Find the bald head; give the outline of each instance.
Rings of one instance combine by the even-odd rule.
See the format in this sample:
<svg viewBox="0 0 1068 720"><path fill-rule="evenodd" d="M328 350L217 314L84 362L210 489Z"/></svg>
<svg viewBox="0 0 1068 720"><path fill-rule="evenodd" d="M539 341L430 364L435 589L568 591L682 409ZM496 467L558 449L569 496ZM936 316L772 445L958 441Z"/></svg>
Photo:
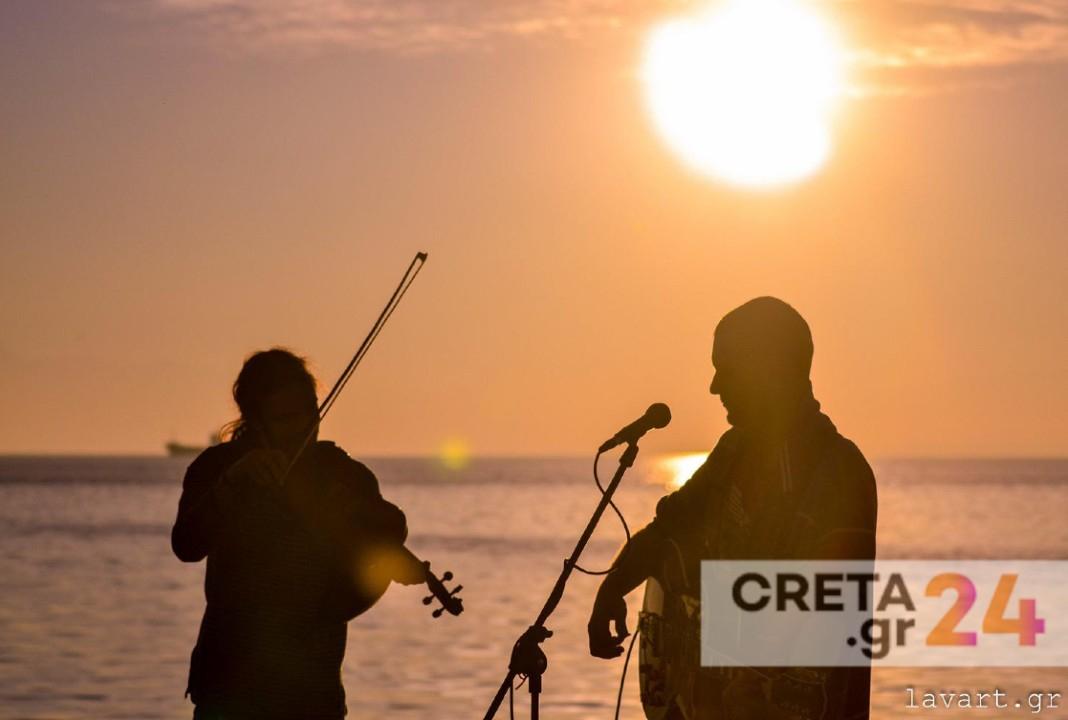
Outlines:
<svg viewBox="0 0 1068 720"><path fill-rule="evenodd" d="M801 397L810 394L809 374L813 355L812 335L807 322L792 306L774 297L758 297L733 310L722 319L716 328L712 356L715 372L710 391L720 396L728 412L728 421L735 425L751 425L774 421L790 411Z"/></svg>

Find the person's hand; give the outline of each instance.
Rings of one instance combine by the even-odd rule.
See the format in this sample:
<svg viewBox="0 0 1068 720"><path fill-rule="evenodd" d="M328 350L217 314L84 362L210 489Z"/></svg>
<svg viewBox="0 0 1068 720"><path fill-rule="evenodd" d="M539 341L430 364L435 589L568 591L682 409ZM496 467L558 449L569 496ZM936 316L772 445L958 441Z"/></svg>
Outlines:
<svg viewBox="0 0 1068 720"><path fill-rule="evenodd" d="M403 546L398 546L381 544L373 546L360 546L350 558L350 566L355 574L357 585L372 593L383 593L392 581L404 585L416 585L426 583L427 577L425 566Z"/></svg>
<svg viewBox="0 0 1068 720"><path fill-rule="evenodd" d="M388 566L391 579L399 584L411 586L425 583L427 579L426 566L404 547L393 548L388 557Z"/></svg>
<svg viewBox="0 0 1068 720"><path fill-rule="evenodd" d="M280 487L286 467L286 457L280 450L259 448L249 451L225 471L219 481L216 491L224 505L231 505L240 493L241 489L250 485L261 487Z"/></svg>
<svg viewBox="0 0 1068 720"><path fill-rule="evenodd" d="M623 653L623 640L630 634L626 626L627 608L624 597L602 583L597 595L588 624L589 648L592 656L607 659L618 657ZM614 622L616 634L612 635L611 626Z"/></svg>

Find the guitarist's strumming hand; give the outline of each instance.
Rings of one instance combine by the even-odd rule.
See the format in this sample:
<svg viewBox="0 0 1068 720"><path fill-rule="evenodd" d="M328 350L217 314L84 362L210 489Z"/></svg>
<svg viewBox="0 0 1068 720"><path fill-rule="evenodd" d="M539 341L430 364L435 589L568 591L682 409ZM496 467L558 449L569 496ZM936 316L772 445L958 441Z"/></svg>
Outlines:
<svg viewBox="0 0 1068 720"><path fill-rule="evenodd" d="M630 635L626 625L627 606L624 597L652 575L663 554L663 538L653 522L634 534L624 546L613 563L612 568L599 588L588 625L590 652L592 656L608 659L616 658L623 653L622 642ZM616 634L611 633L611 623L614 623Z"/></svg>
<svg viewBox="0 0 1068 720"><path fill-rule="evenodd" d="M607 659L612 659L623 654L623 640L630 635L626 625L627 606L623 595L613 587L609 576L602 584L597 595L588 624L589 647L592 656ZM614 622L616 634L612 635L611 626Z"/></svg>

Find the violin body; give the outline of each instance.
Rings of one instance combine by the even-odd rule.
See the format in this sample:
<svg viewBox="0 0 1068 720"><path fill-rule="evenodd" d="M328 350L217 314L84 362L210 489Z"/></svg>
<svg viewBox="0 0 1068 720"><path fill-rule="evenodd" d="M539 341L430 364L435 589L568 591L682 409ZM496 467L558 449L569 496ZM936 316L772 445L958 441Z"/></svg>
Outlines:
<svg viewBox="0 0 1068 720"><path fill-rule="evenodd" d="M458 616L463 610L462 600L458 596L462 586L449 590L443 584L452 579L452 572L445 572L440 580L430 569L430 562L421 560L404 545L378 549L372 557L368 557L357 567L353 586L357 589L348 608L350 618L358 616L372 607L384 594L392 582L399 582L406 585L426 584L431 594L423 598L423 605L431 605L436 598L441 606L433 611L433 617L439 617L445 612Z"/></svg>
<svg viewBox="0 0 1068 720"><path fill-rule="evenodd" d="M442 584L452 579L452 572L446 572L440 580L430 569L430 563L419 559L405 545L380 548L354 564L352 590L345 611L346 616L351 619L361 615L375 605L388 589L392 581L407 585L426 584L431 594L423 599L423 605L430 605L436 598L442 606L434 610L433 617L440 617L444 611L457 616L463 611L462 601L458 596L462 586L449 590Z"/></svg>

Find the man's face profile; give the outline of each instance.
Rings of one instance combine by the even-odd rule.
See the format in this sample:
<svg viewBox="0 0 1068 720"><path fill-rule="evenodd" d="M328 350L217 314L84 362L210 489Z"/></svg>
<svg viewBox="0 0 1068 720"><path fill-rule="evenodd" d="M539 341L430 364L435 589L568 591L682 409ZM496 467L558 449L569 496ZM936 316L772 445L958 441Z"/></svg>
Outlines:
<svg viewBox="0 0 1068 720"><path fill-rule="evenodd" d="M721 327L716 333L713 345L712 359L714 374L709 390L711 394L719 396L727 414L727 420L733 426L746 426L761 425L776 420L796 397L798 389L807 376L785 362L783 358L773 350L775 342L768 343L768 337L760 337L762 330L758 326L744 330Z"/></svg>
<svg viewBox="0 0 1068 720"><path fill-rule="evenodd" d="M756 363L747 362L740 352L736 344L731 343L729 334L717 333L713 346L712 361L714 369L714 375L709 389L711 394L718 395L727 413L727 420L732 426L747 425L761 417L761 406L767 404L762 397L761 389L763 384L757 376Z"/></svg>

